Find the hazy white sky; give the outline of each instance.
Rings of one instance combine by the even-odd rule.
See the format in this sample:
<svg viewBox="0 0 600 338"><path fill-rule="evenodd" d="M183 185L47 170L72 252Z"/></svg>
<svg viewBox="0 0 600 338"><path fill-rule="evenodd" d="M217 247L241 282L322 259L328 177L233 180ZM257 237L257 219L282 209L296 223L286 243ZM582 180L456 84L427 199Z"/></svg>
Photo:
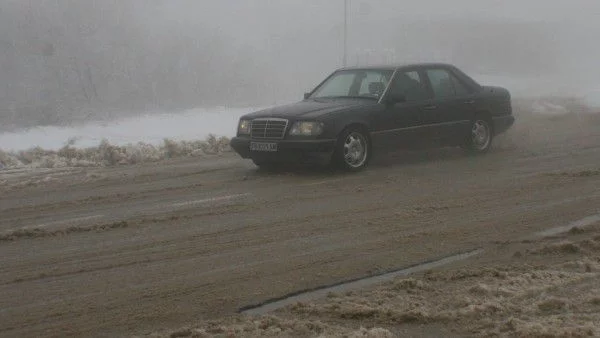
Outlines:
<svg viewBox="0 0 600 338"><path fill-rule="evenodd" d="M600 1L594 0L427 0L414 1L393 0L350 0L352 15L369 16L375 19L399 18L426 19L451 18L506 18L532 21L547 20L571 20L580 21L597 19L600 14ZM180 18L195 19L220 25L224 27L245 23L264 21L279 20L290 23L304 22L306 24L331 21L337 12L341 17L343 10L343 0L225 0L218 1L210 0L173 0L159 3L164 15L174 15Z"/></svg>
<svg viewBox="0 0 600 338"><path fill-rule="evenodd" d="M190 28L197 29L199 33L214 32L224 33L224 43L265 51L265 61L281 66L290 61L289 72L282 77L297 74L303 68L323 67L312 80L305 80L304 87L335 67L340 66L344 0L181 0L155 1L133 0L141 8L137 12L149 31L158 31L157 42L169 31L168 26L190 35ZM595 63L596 56L600 55L600 44L593 43L594 37L600 35L600 0L377 0L350 0L349 52L351 59L363 50L371 48L377 49L389 42L390 33L384 39L380 30L404 22L438 23L435 28L423 26L424 30L430 28L429 33L440 30L439 20L498 22L517 21L555 24L546 28L546 40L540 42L540 57L561 60L560 71L580 77L587 76L588 68ZM447 47L431 45L430 50L424 48L422 53L412 57L430 56L435 57L436 48L443 51ZM532 62L532 54L537 47L530 44L522 47L530 57L526 62ZM408 34L408 39L416 38L414 28ZM453 41L458 44L463 37L457 36ZM399 58L410 57L403 50ZM294 50L289 45L295 41Z"/></svg>
<svg viewBox="0 0 600 338"><path fill-rule="evenodd" d="M433 18L446 17L468 17L473 18L480 17L517 19L534 21L543 20L551 20L574 19L585 17L590 18L600 13L600 2L595 0L456 0L452 1L436 0L406 1L368 0L355 0L359 8L363 4L371 4L366 7L392 8L416 16ZM385 12L390 13L387 9Z"/></svg>
<svg viewBox="0 0 600 338"><path fill-rule="evenodd" d="M237 42L260 44L280 38L292 39L296 36L304 34L313 35L317 40L319 34L326 35L333 33L340 35L343 22L343 0L172 0L153 3L154 11L140 11L148 15L146 19L151 22L159 16L175 25L197 24L198 29L213 29L221 31ZM417 1L397 0L349 0L351 9L349 15L350 23L349 32L350 45L354 38L363 33L374 36L378 32L369 32L369 23L429 21L452 19L462 19L486 21L491 20L505 21L514 20L529 22L563 22L565 29L595 35L600 33L600 0L421 0Z"/></svg>

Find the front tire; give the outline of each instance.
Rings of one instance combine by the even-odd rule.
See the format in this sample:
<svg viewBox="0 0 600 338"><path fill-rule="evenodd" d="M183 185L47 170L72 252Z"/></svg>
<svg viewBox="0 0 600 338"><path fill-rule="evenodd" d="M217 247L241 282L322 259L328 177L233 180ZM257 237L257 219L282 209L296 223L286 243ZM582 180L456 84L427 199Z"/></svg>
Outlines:
<svg viewBox="0 0 600 338"><path fill-rule="evenodd" d="M471 126L469 130L470 133L467 138L463 147L468 153L473 154L483 154L488 152L491 147L493 138L493 130L489 119L481 117L477 117L471 122Z"/></svg>
<svg viewBox="0 0 600 338"><path fill-rule="evenodd" d="M342 170L354 172L360 171L367 167L371 156L371 143L367 132L365 132L362 128L354 127L350 127L343 131L338 138L333 156L333 164Z"/></svg>

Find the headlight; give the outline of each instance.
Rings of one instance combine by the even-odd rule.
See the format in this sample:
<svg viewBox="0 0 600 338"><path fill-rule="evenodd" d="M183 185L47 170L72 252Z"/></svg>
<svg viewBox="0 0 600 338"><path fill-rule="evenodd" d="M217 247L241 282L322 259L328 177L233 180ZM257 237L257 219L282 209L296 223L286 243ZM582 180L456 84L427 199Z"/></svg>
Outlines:
<svg viewBox="0 0 600 338"><path fill-rule="evenodd" d="M315 136L320 135L323 131L324 126L322 122L310 122L302 121L300 122L295 122L290 130L290 135L297 136Z"/></svg>
<svg viewBox="0 0 600 338"><path fill-rule="evenodd" d="M252 121L243 119L239 121L238 130L238 134L243 135L249 135L250 133L250 128L251 122Z"/></svg>

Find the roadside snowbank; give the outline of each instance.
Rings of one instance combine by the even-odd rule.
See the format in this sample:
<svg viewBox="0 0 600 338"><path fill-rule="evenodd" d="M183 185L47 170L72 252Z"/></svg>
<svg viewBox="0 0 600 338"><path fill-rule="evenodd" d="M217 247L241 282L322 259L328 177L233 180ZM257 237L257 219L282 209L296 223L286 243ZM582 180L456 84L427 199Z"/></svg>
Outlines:
<svg viewBox="0 0 600 338"><path fill-rule="evenodd" d="M159 161L164 159L191 156L200 156L217 154L230 151L228 138L209 135L206 140L176 141L169 139L164 139L162 143L157 145L141 142L135 144L119 145L112 144L106 139L102 140L98 146L83 148L74 147L75 141L70 139L66 145L57 150L50 150L39 147L18 151L6 151L0 150L0 164L6 169L29 168L54 168L77 167L93 167L130 164Z"/></svg>
<svg viewBox="0 0 600 338"><path fill-rule="evenodd" d="M530 113L539 116L554 117L572 114L581 115L598 115L600 112L600 106L595 106L583 98L575 97L536 97L534 98L517 98L513 99L513 108L516 113Z"/></svg>

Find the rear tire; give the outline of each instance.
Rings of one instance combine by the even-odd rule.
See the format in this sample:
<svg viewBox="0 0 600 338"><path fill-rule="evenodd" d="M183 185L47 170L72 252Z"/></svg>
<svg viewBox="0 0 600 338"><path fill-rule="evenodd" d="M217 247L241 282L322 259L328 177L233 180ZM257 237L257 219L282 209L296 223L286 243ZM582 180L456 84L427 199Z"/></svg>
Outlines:
<svg viewBox="0 0 600 338"><path fill-rule="evenodd" d="M368 133L363 128L355 127L349 127L342 132L338 138L332 160L336 167L345 171L356 172L365 169L370 161L372 149L370 139Z"/></svg>
<svg viewBox="0 0 600 338"><path fill-rule="evenodd" d="M492 146L493 136L493 132L492 125L489 119L484 117L476 117L471 123L469 130L469 134L466 138L466 140L462 147L464 149L470 154L476 155L481 154L487 153Z"/></svg>

